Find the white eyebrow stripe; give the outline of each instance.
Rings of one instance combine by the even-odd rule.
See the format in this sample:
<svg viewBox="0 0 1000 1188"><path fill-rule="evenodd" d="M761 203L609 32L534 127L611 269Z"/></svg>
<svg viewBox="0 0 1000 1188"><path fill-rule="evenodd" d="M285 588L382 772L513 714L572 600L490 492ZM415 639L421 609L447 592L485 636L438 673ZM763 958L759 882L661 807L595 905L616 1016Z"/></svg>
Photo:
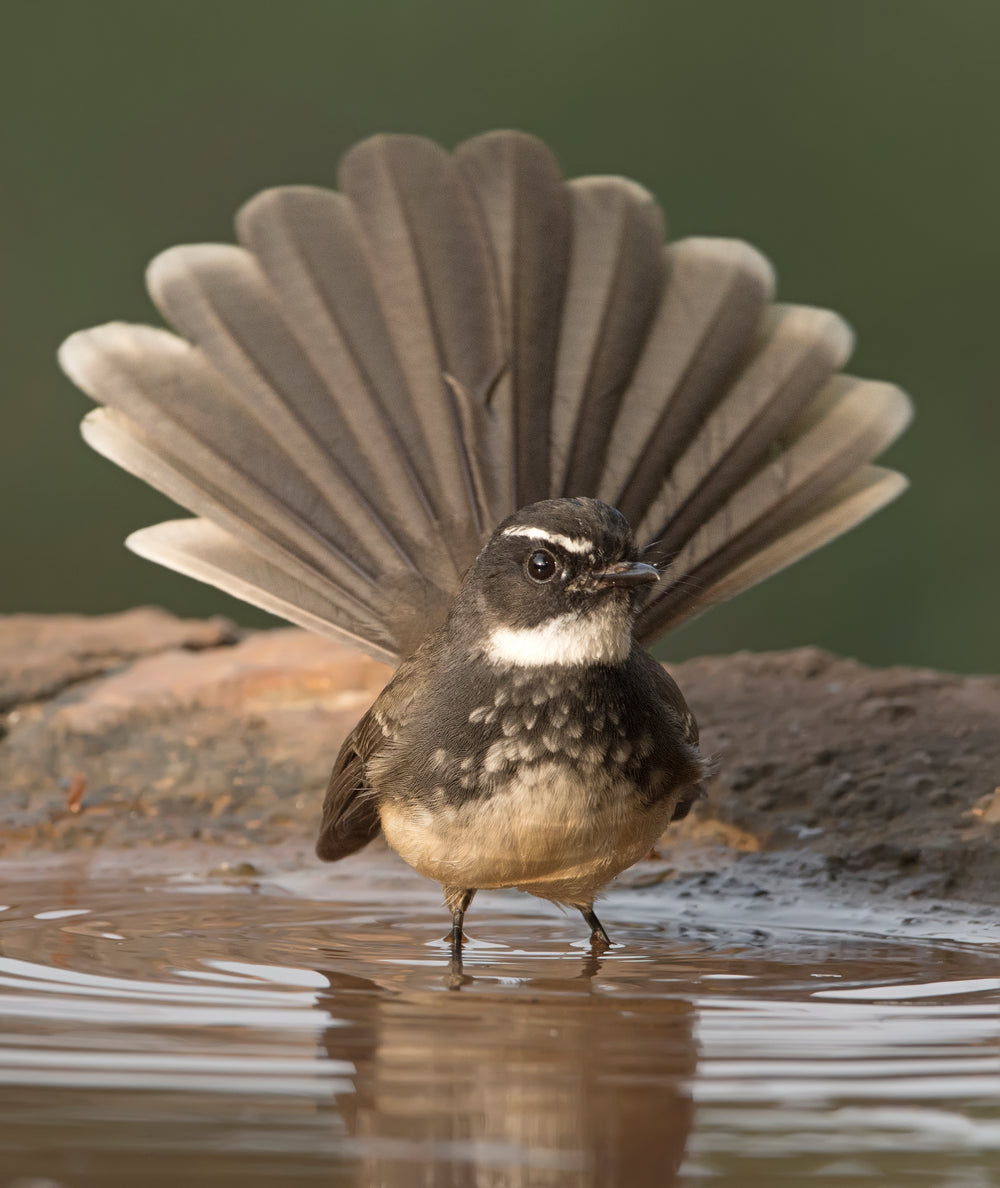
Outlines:
<svg viewBox="0 0 1000 1188"><path fill-rule="evenodd" d="M559 546L569 552L584 555L594 553L594 546L592 541L567 536L563 534L550 532L541 528L513 526L502 531L504 536L519 537L541 541Z"/></svg>

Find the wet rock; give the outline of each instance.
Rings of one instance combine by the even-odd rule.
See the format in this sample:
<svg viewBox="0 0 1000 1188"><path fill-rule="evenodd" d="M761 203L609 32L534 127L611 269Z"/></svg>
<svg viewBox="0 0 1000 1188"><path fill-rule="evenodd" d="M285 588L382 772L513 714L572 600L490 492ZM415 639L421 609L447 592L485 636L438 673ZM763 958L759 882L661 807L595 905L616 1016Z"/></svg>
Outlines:
<svg viewBox="0 0 1000 1188"><path fill-rule="evenodd" d="M310 849L328 772L341 742L391 674L389 669L335 643L291 628L243 635L222 621L184 622L161 611L145 609L97 618L22 616L0 619L0 734L0 859L52 851L67 854L174 844L224 848L231 869L239 870L239 852L294 841L304 855ZM701 724L704 750L720 757L719 774L688 819L669 830L659 851L667 879L694 869L742 870L747 886L767 891L765 865L787 857L805 879L861 883L915 896L942 895L1000 904L997 850L1000 830L1000 680L900 668L873 670L810 648L784 653L703 658L672 668Z"/></svg>

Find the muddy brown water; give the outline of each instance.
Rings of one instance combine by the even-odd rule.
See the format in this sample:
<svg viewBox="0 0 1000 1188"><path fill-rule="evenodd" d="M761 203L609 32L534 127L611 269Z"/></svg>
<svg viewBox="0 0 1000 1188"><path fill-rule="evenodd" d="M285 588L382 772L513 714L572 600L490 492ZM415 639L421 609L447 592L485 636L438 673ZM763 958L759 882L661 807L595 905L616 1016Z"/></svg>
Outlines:
<svg viewBox="0 0 1000 1188"><path fill-rule="evenodd" d="M882 914L784 895L699 899L666 886L614 890L601 912L617 946L593 956L576 919L515 893L482 895L473 906L463 979L449 975L439 894L377 853L325 873L290 874L259 882L219 877L92 878L19 877L0 888L0 1187L9 1188L200 1185L525 1186L724 1184L925 1185L972 1188L1000 1183L1000 933L986 914Z"/></svg>

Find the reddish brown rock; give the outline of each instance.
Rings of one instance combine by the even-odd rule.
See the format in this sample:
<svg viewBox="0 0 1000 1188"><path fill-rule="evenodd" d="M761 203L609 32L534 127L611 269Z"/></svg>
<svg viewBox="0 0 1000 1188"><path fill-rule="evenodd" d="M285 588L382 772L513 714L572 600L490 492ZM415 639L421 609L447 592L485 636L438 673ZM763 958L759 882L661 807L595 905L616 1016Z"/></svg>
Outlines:
<svg viewBox="0 0 1000 1188"><path fill-rule="evenodd" d="M24 702L6 716L6 737L0 745L0 785L4 788L0 821L0 855L38 846L62 849L198 838L234 844L281 841L291 831L307 837L313 830L322 792L339 744L388 677L391 670L333 642L290 628L252 634L235 645L191 651L181 646L140 657L92 679L78 681L50 699ZM175 640L188 646L197 633L173 619ZM73 639L71 630L49 632L49 639ZM119 616L102 621L106 641Z"/></svg>
<svg viewBox="0 0 1000 1188"><path fill-rule="evenodd" d="M289 628L237 637L226 623L184 623L158 610L97 618L18 616L0 621L0 682L8 709L0 730L0 856L197 841L233 849L292 842L310 849L326 779L339 744L389 676L391 670L335 643ZM725 848L731 862L758 861L763 853L803 854L830 879L864 881L868 886L998 903L1000 898L1000 680L899 668L876 670L811 649L786 653L697 659L673 668L700 721L705 749L720 756L719 775L691 818L668 833L664 856L668 865L697 839Z"/></svg>
<svg viewBox="0 0 1000 1188"><path fill-rule="evenodd" d="M15 614L0 618L0 712L21 703L53 695L68 685L115 668L136 657L175 648L202 649L234 642L239 634L233 624L219 617L206 621L181 620L156 607L143 607L116 614L101 616Z"/></svg>

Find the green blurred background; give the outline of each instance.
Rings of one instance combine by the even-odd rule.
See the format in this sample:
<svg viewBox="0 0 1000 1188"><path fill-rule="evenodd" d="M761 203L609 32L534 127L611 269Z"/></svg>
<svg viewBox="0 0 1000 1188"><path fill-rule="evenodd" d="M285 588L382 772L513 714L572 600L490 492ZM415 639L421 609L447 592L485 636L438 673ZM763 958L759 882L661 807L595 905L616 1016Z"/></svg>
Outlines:
<svg viewBox="0 0 1000 1188"><path fill-rule="evenodd" d="M75 427L89 404L55 368L55 348L68 332L109 319L156 320L142 285L143 266L158 250L177 242L232 239L231 213L257 189L282 182L332 184L337 156L353 141L377 130L419 131L449 145L491 126L523 127L550 141L568 174L611 172L635 176L662 198L674 233L747 237L776 262L782 299L829 306L845 314L859 335L851 371L900 383L917 401L918 421L886 458L912 476L912 491L860 530L681 632L665 648L669 656L814 643L876 663L909 662L965 671L1000 671L997 444L1000 422L996 369L998 158L1000 7L994 0L700 0L696 2L339 2L3 0L0 60L3 430L0 436L0 611L101 611L154 601L188 615L221 611L247 623L264 621L255 611L126 553L120 541L133 528L176 514L170 504L85 449Z"/></svg>

